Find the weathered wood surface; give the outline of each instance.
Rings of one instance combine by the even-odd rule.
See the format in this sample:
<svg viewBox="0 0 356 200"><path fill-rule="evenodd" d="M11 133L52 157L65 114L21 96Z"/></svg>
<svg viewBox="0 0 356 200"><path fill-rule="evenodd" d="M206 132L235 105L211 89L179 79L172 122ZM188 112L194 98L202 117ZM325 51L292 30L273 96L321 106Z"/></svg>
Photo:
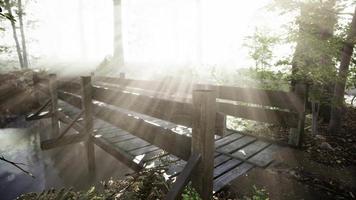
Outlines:
<svg viewBox="0 0 356 200"><path fill-rule="evenodd" d="M301 107L303 107L303 103L294 93L290 92L280 91L266 90L251 88L246 88L231 86L224 86L204 84L198 84L186 83L174 81L153 81L145 80L125 79L121 79L117 77L95 77L96 82L97 81L119 85L123 87L139 88L141 89L155 91L176 93L180 88L184 88L185 93L189 96L193 88L197 88L202 89L206 88L217 91L217 97L221 99L225 99L235 101L250 103L267 106L293 110L297 110Z"/></svg>
<svg viewBox="0 0 356 200"><path fill-rule="evenodd" d="M182 101L175 100L171 98L164 98L164 93L158 93L150 94L145 91L139 91L133 92L122 90L122 87L111 88L95 85L92 87L93 93L93 100L99 101L111 105L147 115L170 122L188 127L192 127L192 102L191 98L179 99ZM61 81L59 87L62 91L79 95L80 84L76 82L65 82ZM226 127L226 117L224 113L218 112L216 115L216 127L215 134L222 136Z"/></svg>
<svg viewBox="0 0 356 200"><path fill-rule="evenodd" d="M52 132L52 136L57 137L58 137L59 133L59 128L58 111L58 93L57 91L58 87L57 78L55 74L50 74L49 79L49 90L51 102L51 114L52 112L51 118Z"/></svg>
<svg viewBox="0 0 356 200"><path fill-rule="evenodd" d="M123 108L155 117L161 119L173 122L174 123L179 124L190 127L192 126L191 114L192 108L192 104L188 103L181 102L163 99L155 97L137 94L119 91L119 90L108 89L102 88L95 86L93 89L93 98L98 101L99 101Z"/></svg>
<svg viewBox="0 0 356 200"><path fill-rule="evenodd" d="M167 200L173 200L180 199L185 187L187 185L191 178L191 176L193 172L197 167L199 163L201 160L201 155L199 154L195 154L193 153L187 162L187 163L180 175L168 193L165 198Z"/></svg>
<svg viewBox="0 0 356 200"><path fill-rule="evenodd" d="M198 164L196 172L192 175L192 184L203 199L210 199L213 191L213 187L214 155L213 155L215 150L214 143L215 124L216 118L216 96L214 91L210 90L193 90L193 107L192 109L193 113L192 117L193 121L192 134L191 150L192 154L197 154L201 155L201 162Z"/></svg>
<svg viewBox="0 0 356 200"><path fill-rule="evenodd" d="M46 140L41 142L41 149L46 150L54 148L59 147L66 145L72 144L84 141L86 137L86 135L84 134L72 134L63 137L59 139L52 139Z"/></svg>
<svg viewBox="0 0 356 200"><path fill-rule="evenodd" d="M218 110L219 111L227 115L256 121L268 123L285 126L286 127L297 127L298 123L298 113L289 112L285 111L277 110L273 110L260 107L254 107L242 105L236 105L229 103L217 102Z"/></svg>
<svg viewBox="0 0 356 200"><path fill-rule="evenodd" d="M227 184L239 176L244 174L255 166L264 167L268 166L273 160L273 153L278 151L279 147L275 145L270 145L264 149L265 143L252 137L246 136L228 130L228 133L226 137L219 137L215 142L217 149L217 153L214 154L214 192L218 191ZM158 147L148 143L139 138L104 121L97 118L94 121L94 143L116 158L135 170L138 170L144 166L149 167L156 166L162 164L158 159L166 159L168 154L163 151ZM173 156L167 159L175 161L169 168L167 174L172 177L174 177L180 174L186 164L185 161ZM72 118L80 110L63 102L59 104L67 108L63 108L63 112L71 114ZM244 150L249 157L242 159L238 159L240 150ZM220 153L218 151L224 148L228 153L224 152Z"/></svg>
<svg viewBox="0 0 356 200"><path fill-rule="evenodd" d="M130 116L131 112L126 112L123 110L118 109L113 106L93 104L93 108L95 116L104 120L118 127L157 146L185 160L189 159L190 153L191 139L185 135L176 134L176 133L169 129L164 128L151 123L146 122L145 120L136 116ZM81 98L78 96L69 93L59 92L59 98L67 102L76 107L81 108Z"/></svg>

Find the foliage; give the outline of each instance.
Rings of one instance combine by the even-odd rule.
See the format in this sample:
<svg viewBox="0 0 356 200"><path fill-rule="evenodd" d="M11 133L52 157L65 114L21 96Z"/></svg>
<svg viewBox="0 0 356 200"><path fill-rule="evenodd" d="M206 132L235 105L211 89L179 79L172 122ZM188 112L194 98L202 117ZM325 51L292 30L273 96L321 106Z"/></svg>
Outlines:
<svg viewBox="0 0 356 200"><path fill-rule="evenodd" d="M246 200L269 200L269 195L265 188L259 188L254 185L252 188L253 189L253 193L252 197L245 197Z"/></svg>
<svg viewBox="0 0 356 200"><path fill-rule="evenodd" d="M190 184L188 185L187 185L182 195L182 199L185 200L201 200L200 196L199 195L195 189L191 186L191 184Z"/></svg>
<svg viewBox="0 0 356 200"><path fill-rule="evenodd" d="M256 69L265 69L268 67L272 66L271 62L273 57L273 47L278 43L280 39L276 36L272 36L267 30L261 30L256 28L255 31L252 36L248 36L244 45L246 47L249 49L249 56L255 61L255 65Z"/></svg>

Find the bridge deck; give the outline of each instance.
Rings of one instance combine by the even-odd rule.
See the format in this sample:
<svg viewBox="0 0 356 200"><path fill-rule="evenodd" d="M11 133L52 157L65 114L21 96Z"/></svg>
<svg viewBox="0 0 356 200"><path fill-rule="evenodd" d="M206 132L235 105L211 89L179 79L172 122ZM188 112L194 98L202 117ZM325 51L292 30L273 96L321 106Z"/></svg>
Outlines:
<svg viewBox="0 0 356 200"><path fill-rule="evenodd" d="M273 153L279 149L277 145L262 141L250 136L246 136L240 133L228 130L228 133L223 137L216 136L215 143L214 178L214 191L217 192L234 179L244 174L254 167L267 167L273 160ZM127 165L131 162L136 163L137 165L149 168L169 163L167 173L168 177L174 177L178 175L184 167L186 162L172 155L168 154L161 149L127 132L100 119L95 118L94 123L94 134L98 141L97 145L113 156L120 160L125 160ZM172 123L130 111L115 107L112 109L120 109L128 114L133 115L160 126L174 130L178 133L190 135L189 129L184 127L178 126ZM80 110L60 100L59 106L62 112L72 119Z"/></svg>

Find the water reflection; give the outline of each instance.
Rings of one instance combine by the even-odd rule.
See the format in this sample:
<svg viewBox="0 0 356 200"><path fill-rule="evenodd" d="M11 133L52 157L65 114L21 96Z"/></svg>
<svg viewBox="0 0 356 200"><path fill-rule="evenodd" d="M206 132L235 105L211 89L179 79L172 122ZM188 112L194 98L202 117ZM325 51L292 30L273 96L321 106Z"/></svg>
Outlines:
<svg viewBox="0 0 356 200"><path fill-rule="evenodd" d="M46 151L40 150L40 140L48 137L50 128L48 119L30 123L23 127L25 122L15 122L12 126L18 128L10 128L0 129L0 154L10 161L25 163L24 169L30 171L36 178L34 179L16 168L7 163L0 161L0 196L2 200L13 199L22 194L28 192L39 192L45 189L67 187L73 187L76 189L85 189L90 185L88 180L87 173L86 155L83 143L80 143ZM98 148L96 148L97 182L112 177L119 178L132 171L112 157Z"/></svg>

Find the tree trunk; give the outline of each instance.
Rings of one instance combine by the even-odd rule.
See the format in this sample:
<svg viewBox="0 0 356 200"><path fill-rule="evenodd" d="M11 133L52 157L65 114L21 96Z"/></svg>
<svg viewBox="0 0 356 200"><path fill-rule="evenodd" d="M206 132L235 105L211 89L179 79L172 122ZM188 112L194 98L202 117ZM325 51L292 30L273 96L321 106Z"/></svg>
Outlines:
<svg viewBox="0 0 356 200"><path fill-rule="evenodd" d="M317 135L318 133L318 119L320 108L320 103L318 102L313 101L311 102L312 104L312 133L313 135Z"/></svg>
<svg viewBox="0 0 356 200"><path fill-rule="evenodd" d="M24 30L23 19L23 15L22 0L18 0L18 12L20 28L21 37L22 45L23 63L23 68L28 68L29 66L27 50L26 44L26 40Z"/></svg>
<svg viewBox="0 0 356 200"><path fill-rule="evenodd" d="M335 11L336 0L330 0L323 2L322 7L320 11L322 16L320 20L319 36L320 40L323 44L328 44L328 41L333 37L334 33L334 28L337 22ZM325 123L329 122L330 118L330 114L332 101L333 91L335 86L333 81L327 81L322 87L322 103L320 106L320 115ZM323 48L319 50L321 54L319 64L323 70L326 70L332 73L334 72L334 68L335 66L333 62L333 58L332 54L327 51ZM325 48L330 50L329 47Z"/></svg>
<svg viewBox="0 0 356 200"><path fill-rule="evenodd" d="M113 7L114 27L114 47L113 60L114 64L120 67L124 64L123 51L122 32L122 22L121 17L122 19L121 4L121 0L113 0Z"/></svg>
<svg viewBox="0 0 356 200"><path fill-rule="evenodd" d="M20 44L18 39L17 34L15 23L15 21L13 20L11 20L11 25L13 32L13 36L16 46L16 48L17 52L20 65L21 68L24 68L23 59L22 55L21 50ZM8 13L12 16L13 16L11 9L11 6L9 0L4 0L6 9L7 9Z"/></svg>
<svg viewBox="0 0 356 200"><path fill-rule="evenodd" d="M341 53L341 58L338 76L338 79L335 84L333 100L333 105L331 111L331 118L329 124L328 131L331 133L337 133L341 126L342 110L344 102L345 87L350 64L356 39L356 7L354 13L351 24L350 29L348 34Z"/></svg>

